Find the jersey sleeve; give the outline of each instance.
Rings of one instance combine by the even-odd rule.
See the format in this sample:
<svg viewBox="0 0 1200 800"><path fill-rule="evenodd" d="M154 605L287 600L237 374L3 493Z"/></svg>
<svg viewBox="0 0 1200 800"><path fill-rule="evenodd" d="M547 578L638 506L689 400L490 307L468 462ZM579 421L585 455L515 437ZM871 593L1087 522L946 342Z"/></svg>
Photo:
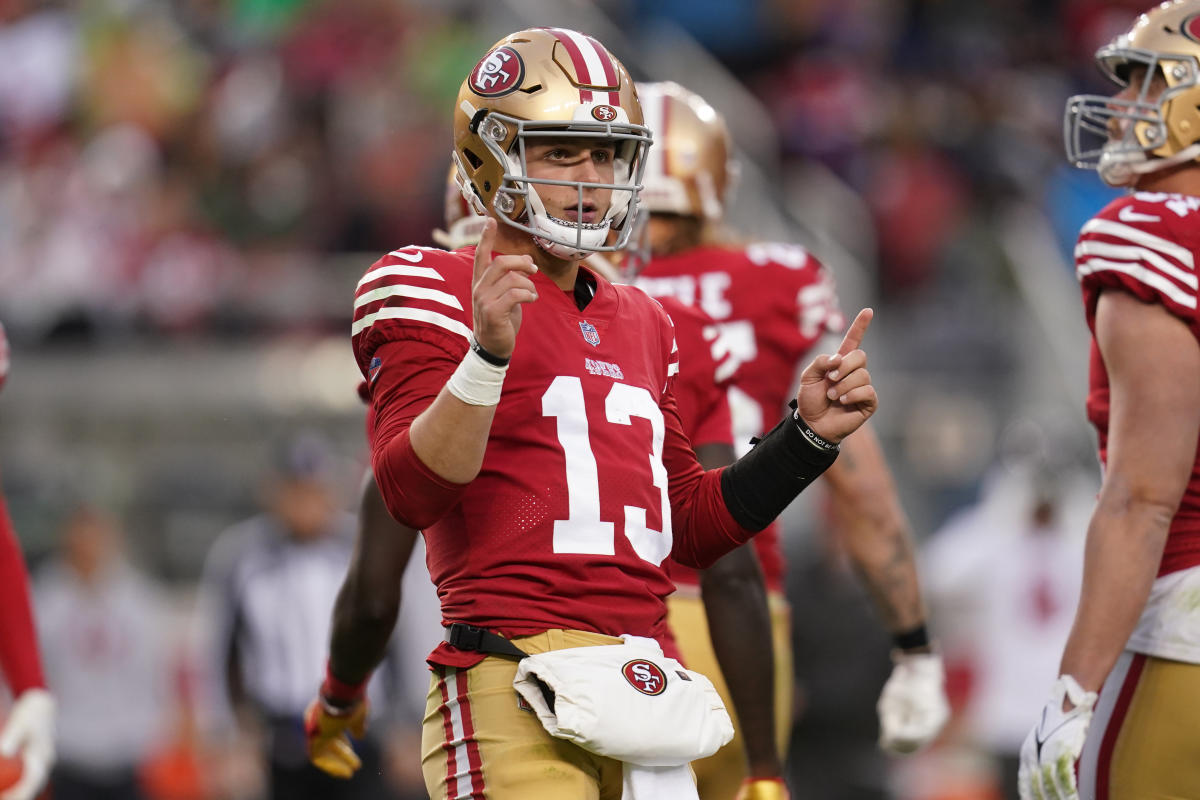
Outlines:
<svg viewBox="0 0 1200 800"><path fill-rule="evenodd" d="M466 486L449 483L427 468L414 453L408 434L413 420L432 403L468 350L471 335L470 264L473 249L453 253L427 248L396 250L374 264L357 285L352 340L355 358L366 380L372 419L369 431L374 473L389 513L402 523L420 530L436 521L458 500Z"/></svg>
<svg viewBox="0 0 1200 800"><path fill-rule="evenodd" d="M732 445L732 423L726 388L717 378L718 365L713 356L706 330L716 334L713 320L698 309L684 306L679 303L663 304L675 325L676 353L679 369L674 381L674 394L684 431L693 446L712 444Z"/></svg>
<svg viewBox="0 0 1200 800"><path fill-rule="evenodd" d="M378 365L373 363L377 349L387 342L403 341L427 344L444 352L458 362L467 351L471 334L472 316L470 301L470 263L460 254L428 248L413 247L391 252L373 264L358 283L355 295L352 331L353 351L360 370L369 384L374 382Z"/></svg>
<svg viewBox="0 0 1200 800"><path fill-rule="evenodd" d="M14 697L28 689L46 687L34 629L30 598L28 577L21 552L2 497L0 497L0 611L4 618L0 626L0 669Z"/></svg>
<svg viewBox="0 0 1200 800"><path fill-rule="evenodd" d="M721 487L721 475L725 468L704 470L698 462L688 439L684 434L672 391L668 390L662 403L665 425L663 460L668 474L668 487L673 523L672 560L684 566L700 569L707 568L721 557L750 539L755 534L737 523L727 509Z"/></svg>
<svg viewBox="0 0 1200 800"><path fill-rule="evenodd" d="M1194 248L1190 246L1200 221L1200 202L1187 203L1196 198L1183 198L1177 195L1138 194L1116 200L1082 227L1074 253L1076 274L1082 288L1089 324L1093 323L1096 304L1101 291L1107 289L1129 292L1143 302L1160 304L1197 331L1197 279Z"/></svg>
<svg viewBox="0 0 1200 800"><path fill-rule="evenodd" d="M796 325L804 339L814 341L829 333L841 333L845 327L845 319L838 301L836 285L831 272L804 247L794 244L768 242L748 245L745 254L751 263L771 271L774 285L787 285L795 293Z"/></svg>
<svg viewBox="0 0 1200 800"><path fill-rule="evenodd" d="M662 316L662 347L667 356L666 384L659 403L664 419L663 461L668 477L668 493L673 523L673 540L671 558L681 565L699 569L707 568L719 558L750 539L754 533L738 525L727 509L721 487L721 469L705 470L699 463L680 417L675 395L680 369L680 352L676 339L676 328L666 311L660 305L659 312Z"/></svg>

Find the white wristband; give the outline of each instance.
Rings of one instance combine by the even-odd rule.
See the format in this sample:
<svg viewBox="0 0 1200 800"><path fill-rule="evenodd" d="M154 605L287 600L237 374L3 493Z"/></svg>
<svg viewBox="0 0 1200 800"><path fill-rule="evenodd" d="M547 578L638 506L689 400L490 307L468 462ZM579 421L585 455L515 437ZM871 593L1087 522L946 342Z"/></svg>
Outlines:
<svg viewBox="0 0 1200 800"><path fill-rule="evenodd" d="M504 379L508 366L496 366L485 361L474 349L470 348L446 384L448 391L466 404L478 406L494 406L499 404Z"/></svg>

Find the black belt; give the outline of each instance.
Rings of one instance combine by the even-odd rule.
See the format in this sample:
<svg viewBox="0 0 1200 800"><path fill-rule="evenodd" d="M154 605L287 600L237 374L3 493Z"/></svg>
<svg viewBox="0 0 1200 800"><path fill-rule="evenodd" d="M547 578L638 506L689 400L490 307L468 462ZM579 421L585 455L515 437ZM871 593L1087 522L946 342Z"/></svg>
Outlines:
<svg viewBox="0 0 1200 800"><path fill-rule="evenodd" d="M524 659L528 654L518 648L505 637L483 628L463 623L453 623L445 629L445 641L458 649L513 658L519 660Z"/></svg>
<svg viewBox="0 0 1200 800"><path fill-rule="evenodd" d="M517 647L505 637L483 628L463 623L453 623L445 629L445 641L456 648L471 652L475 652L522 660L529 655ZM544 682L532 675L549 707L553 712L555 705L555 694Z"/></svg>

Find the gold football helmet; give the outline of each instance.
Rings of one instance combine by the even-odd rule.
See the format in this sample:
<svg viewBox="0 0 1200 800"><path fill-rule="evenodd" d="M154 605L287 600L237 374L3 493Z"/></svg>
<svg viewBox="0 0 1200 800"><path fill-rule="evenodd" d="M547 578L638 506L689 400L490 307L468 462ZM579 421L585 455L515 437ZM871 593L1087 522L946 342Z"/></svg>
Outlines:
<svg viewBox="0 0 1200 800"><path fill-rule="evenodd" d="M630 229L625 223L636 215L639 185L651 136L643 122L641 108L633 82L624 67L596 39L568 29L546 28L520 31L497 42L471 72L459 91L454 119L454 158L469 201L477 213L486 214L490 208L501 221L533 235L540 247L561 258L581 258L589 252L623 249ZM612 184L529 178L525 151L529 140L566 137L610 140L615 144L614 179ZM611 189L612 202L604 218L598 223L573 222L548 215L535 184L574 186L578 192L580 214L583 218L584 189ZM609 240L610 231L618 234L614 242Z"/></svg>
<svg viewBox="0 0 1200 800"><path fill-rule="evenodd" d="M657 142L648 157L640 203L652 213L667 213L698 217L715 222L723 217L727 195L736 179L737 165L731 158L732 144L724 119L700 96L672 81L637 84L646 122Z"/></svg>
<svg viewBox="0 0 1200 800"><path fill-rule="evenodd" d="M1115 186L1130 185L1139 175L1200 158L1200 0L1169 0L1141 15L1130 30L1096 52L1096 61L1106 76L1124 89L1136 78L1136 96L1131 99L1094 95L1077 95L1068 100L1064 127L1067 156L1077 167L1097 169L1103 181ZM1163 89L1155 98L1151 92L1159 87Z"/></svg>

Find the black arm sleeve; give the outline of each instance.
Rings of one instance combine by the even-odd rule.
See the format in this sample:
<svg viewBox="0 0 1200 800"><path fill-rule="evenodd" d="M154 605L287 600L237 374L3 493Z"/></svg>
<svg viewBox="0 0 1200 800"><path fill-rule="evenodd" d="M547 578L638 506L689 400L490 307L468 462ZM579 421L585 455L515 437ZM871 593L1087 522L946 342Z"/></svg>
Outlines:
<svg viewBox="0 0 1200 800"><path fill-rule="evenodd" d="M722 496L730 515L744 528L754 531L762 530L780 514L804 488L823 473L837 458L838 448L826 449L810 441L803 431L804 423L789 413L745 455L725 469L721 477Z"/></svg>

